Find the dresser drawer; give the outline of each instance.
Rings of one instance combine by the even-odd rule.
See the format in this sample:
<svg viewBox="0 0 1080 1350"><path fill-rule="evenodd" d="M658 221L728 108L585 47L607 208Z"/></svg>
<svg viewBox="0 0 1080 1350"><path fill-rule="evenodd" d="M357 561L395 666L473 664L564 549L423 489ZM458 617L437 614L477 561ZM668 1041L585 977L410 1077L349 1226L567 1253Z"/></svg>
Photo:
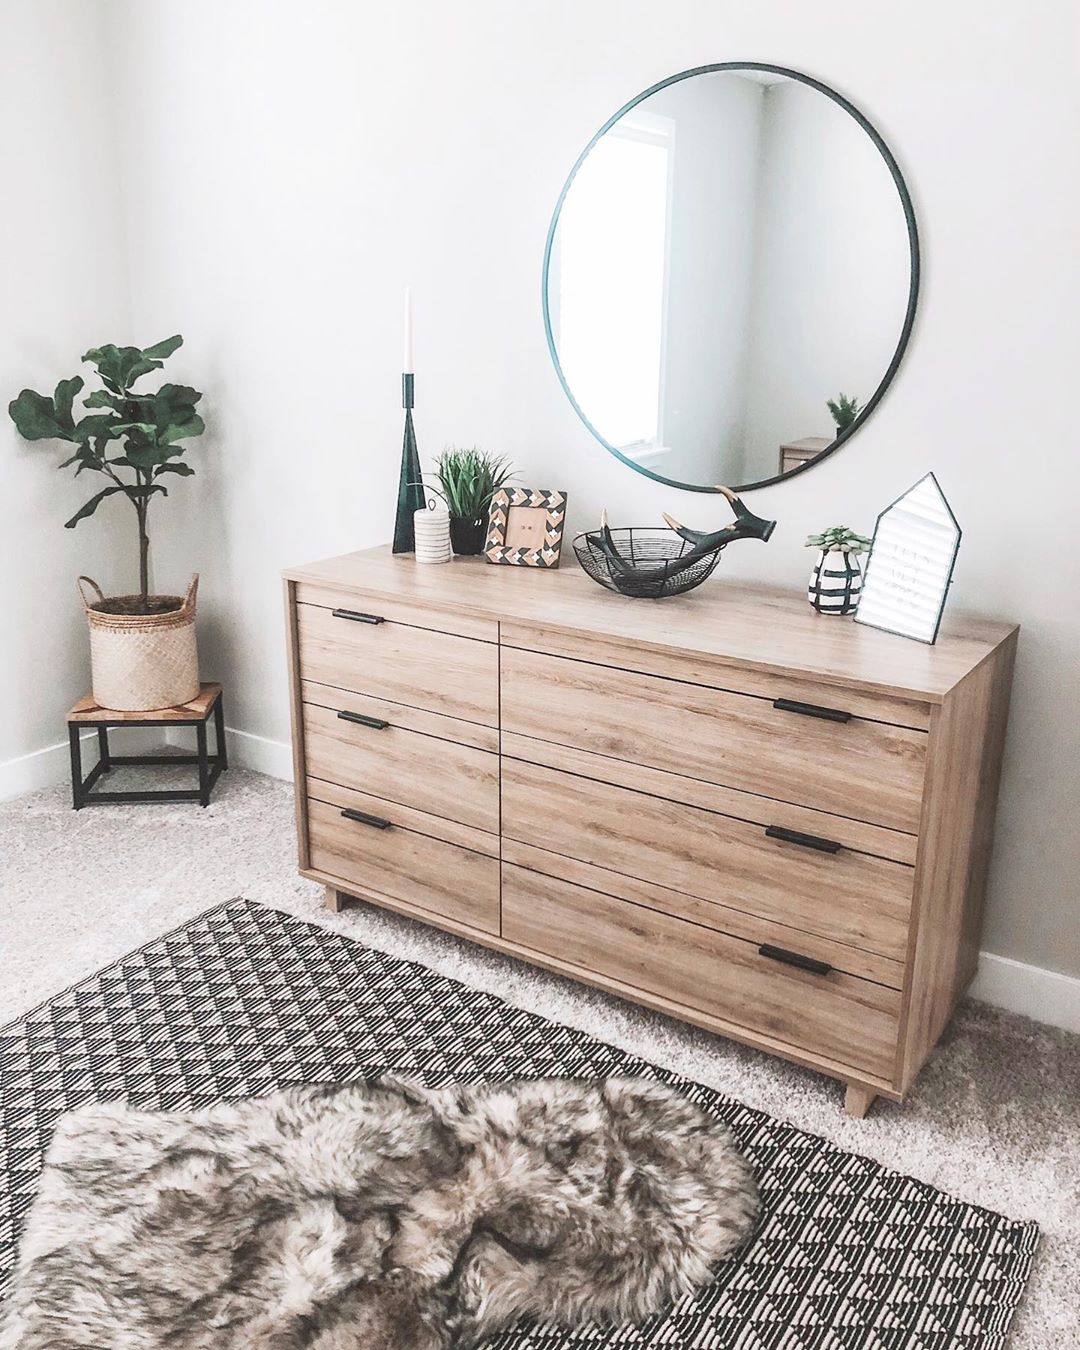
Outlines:
<svg viewBox="0 0 1080 1350"><path fill-rule="evenodd" d="M499 762L497 754L409 728L411 710L347 695L335 699L333 688L306 684L305 701L303 705L303 733L307 774L493 833L499 830ZM423 714L424 725L439 731L443 720L433 714ZM445 718L446 734L452 734L456 724Z"/></svg>
<svg viewBox="0 0 1080 1350"><path fill-rule="evenodd" d="M296 605L299 674L303 678L490 726L498 726L498 650L496 644L385 619L378 613L377 602L356 599L357 610L348 608L353 602L343 599L340 611L304 603Z"/></svg>
<svg viewBox="0 0 1080 1350"><path fill-rule="evenodd" d="M502 830L506 837L661 886L900 961L906 960L914 871L908 866L843 847L833 854L766 835L764 826L685 804L505 757L502 766Z"/></svg>
<svg viewBox="0 0 1080 1350"><path fill-rule="evenodd" d="M900 992L836 971L817 974L763 955L754 944L568 883L503 864L503 938L618 983L659 997L673 1005L670 1011L692 1009L888 1081L894 1076L901 997Z"/></svg>
<svg viewBox="0 0 1080 1350"><path fill-rule="evenodd" d="M928 734L864 716L847 716L842 692L822 687L819 703L806 703L804 683L792 709L776 705L781 701L504 647L501 652L501 700L503 729L882 826L915 834L919 825Z"/></svg>
<svg viewBox="0 0 1080 1350"><path fill-rule="evenodd" d="M419 821L416 814L391 803L364 802L364 810L333 805L310 795L306 803L310 866L322 873L341 881L342 888L363 897L367 893L376 901L385 896L415 908L497 936L499 929L499 859L410 828Z"/></svg>

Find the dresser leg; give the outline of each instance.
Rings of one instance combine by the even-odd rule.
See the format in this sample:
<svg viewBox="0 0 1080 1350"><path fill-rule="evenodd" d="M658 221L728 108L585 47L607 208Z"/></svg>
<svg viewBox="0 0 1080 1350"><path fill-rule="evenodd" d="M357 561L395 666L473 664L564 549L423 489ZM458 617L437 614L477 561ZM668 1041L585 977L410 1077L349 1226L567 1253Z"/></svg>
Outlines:
<svg viewBox="0 0 1080 1350"><path fill-rule="evenodd" d="M844 1107L846 1113L851 1116L860 1119L866 1116L877 1095L873 1090L854 1084L847 1084Z"/></svg>
<svg viewBox="0 0 1080 1350"><path fill-rule="evenodd" d="M327 885L326 890L326 905L328 909L334 912L340 912L344 905L345 896L333 887Z"/></svg>

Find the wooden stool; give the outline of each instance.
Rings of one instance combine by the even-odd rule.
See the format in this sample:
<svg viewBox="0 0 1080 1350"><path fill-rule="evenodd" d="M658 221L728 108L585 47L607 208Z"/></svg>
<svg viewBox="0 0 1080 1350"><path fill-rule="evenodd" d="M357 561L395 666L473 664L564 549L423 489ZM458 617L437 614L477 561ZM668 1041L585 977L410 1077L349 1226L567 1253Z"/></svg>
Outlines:
<svg viewBox="0 0 1080 1350"><path fill-rule="evenodd" d="M196 699L184 705L160 710L127 712L100 708L90 694L79 701L68 714L72 777L73 806L76 811L86 805L121 803L198 801L202 807L208 806L212 788L227 764L221 684L204 682ZM163 755L112 755L109 748L108 728L122 726L181 727L194 725L198 748L195 754ZM198 765L198 788L184 790L90 791L100 776L117 765L186 765ZM82 772L80 732L83 726L97 727L99 761L84 778ZM208 752L207 727L212 713L215 725L215 754L211 757Z"/></svg>

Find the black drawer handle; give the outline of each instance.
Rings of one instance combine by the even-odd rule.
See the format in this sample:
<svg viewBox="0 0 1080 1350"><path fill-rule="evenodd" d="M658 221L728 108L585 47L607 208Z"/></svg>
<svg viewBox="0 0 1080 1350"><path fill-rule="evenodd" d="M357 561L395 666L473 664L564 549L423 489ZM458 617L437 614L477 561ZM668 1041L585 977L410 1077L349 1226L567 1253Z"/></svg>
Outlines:
<svg viewBox="0 0 1080 1350"><path fill-rule="evenodd" d="M343 808L341 812L342 817L382 830L391 828L392 824L389 820L367 813L349 808Z"/></svg>
<svg viewBox="0 0 1080 1350"><path fill-rule="evenodd" d="M342 618L368 624L380 624L385 621L382 616L340 608L335 608L332 612L333 617Z"/></svg>
<svg viewBox="0 0 1080 1350"><path fill-rule="evenodd" d="M846 711L809 704L785 698L776 698L772 706L776 709L840 723L845 723L851 720L852 714Z"/></svg>
<svg viewBox="0 0 1080 1350"><path fill-rule="evenodd" d="M833 967L827 963L805 955L767 944L762 944L758 949L759 955L799 968L818 975L827 975L832 971Z"/></svg>
<svg viewBox="0 0 1080 1350"><path fill-rule="evenodd" d="M340 710L336 713L338 718L359 725L376 729L387 729L390 725L388 721L345 710Z"/></svg>
<svg viewBox="0 0 1080 1350"><path fill-rule="evenodd" d="M807 834L777 825L768 825L765 830L765 835L769 838L780 840L822 852L832 854L839 852L842 846L839 842Z"/></svg>

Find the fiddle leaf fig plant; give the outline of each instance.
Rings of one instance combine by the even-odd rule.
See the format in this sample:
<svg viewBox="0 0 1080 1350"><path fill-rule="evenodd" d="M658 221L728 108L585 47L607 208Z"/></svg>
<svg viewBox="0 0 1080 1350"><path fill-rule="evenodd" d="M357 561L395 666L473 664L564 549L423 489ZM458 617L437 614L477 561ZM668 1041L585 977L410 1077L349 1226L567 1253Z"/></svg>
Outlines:
<svg viewBox="0 0 1080 1350"><path fill-rule="evenodd" d="M155 495L167 496L166 475L190 477L195 471L183 458L186 448L181 442L203 434L204 421L195 409L203 394L189 386L165 382L154 392L132 387L145 376L164 367L164 361L184 343L179 334L144 349L109 344L89 350L81 359L94 367L103 387L87 394L80 410L74 402L85 386L81 375L59 381L51 397L26 388L9 405L9 413L19 433L27 440L59 440L70 444L74 451L59 467L75 466L75 477L87 470L105 476L108 484L92 495L65 525L68 529L94 514L104 499L123 493L134 507L138 526L140 591L145 613L149 587L149 504Z"/></svg>

